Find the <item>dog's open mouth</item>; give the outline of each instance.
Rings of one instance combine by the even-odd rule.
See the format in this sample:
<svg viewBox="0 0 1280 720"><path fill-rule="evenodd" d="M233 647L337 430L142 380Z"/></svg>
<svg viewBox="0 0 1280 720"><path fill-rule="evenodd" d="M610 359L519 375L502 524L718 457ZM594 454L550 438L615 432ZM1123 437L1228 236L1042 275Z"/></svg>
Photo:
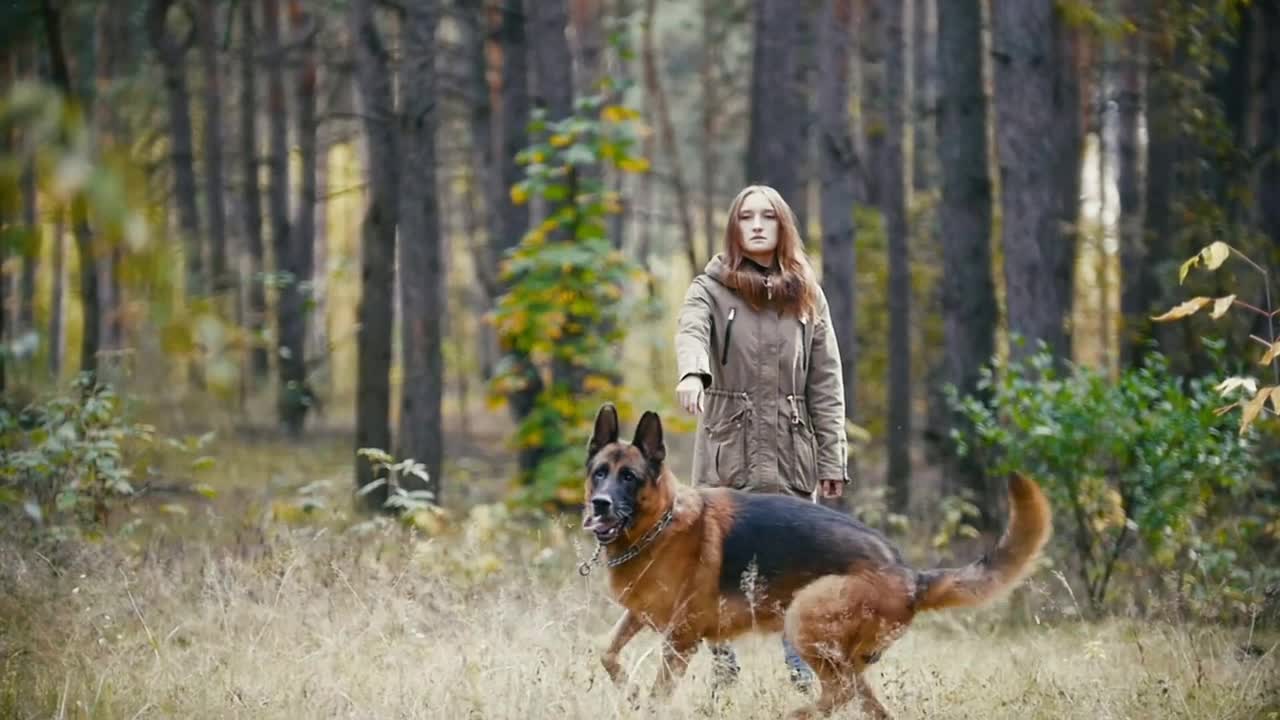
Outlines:
<svg viewBox="0 0 1280 720"><path fill-rule="evenodd" d="M596 515L591 515L583 522L583 528L593 533L600 544L609 544L618 539L624 528L624 519L616 516L610 517L603 517Z"/></svg>

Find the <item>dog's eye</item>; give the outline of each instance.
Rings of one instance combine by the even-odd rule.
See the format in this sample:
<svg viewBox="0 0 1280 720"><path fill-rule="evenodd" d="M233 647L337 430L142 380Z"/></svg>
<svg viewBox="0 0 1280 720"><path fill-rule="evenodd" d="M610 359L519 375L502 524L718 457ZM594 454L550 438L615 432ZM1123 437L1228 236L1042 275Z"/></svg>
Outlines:
<svg viewBox="0 0 1280 720"><path fill-rule="evenodd" d="M634 473L629 470L622 470L621 476L624 482L629 483L634 483L637 479Z"/></svg>
<svg viewBox="0 0 1280 720"><path fill-rule="evenodd" d="M600 481L604 480L607 476L607 470L604 468L599 468L593 475L593 479L596 481Z"/></svg>

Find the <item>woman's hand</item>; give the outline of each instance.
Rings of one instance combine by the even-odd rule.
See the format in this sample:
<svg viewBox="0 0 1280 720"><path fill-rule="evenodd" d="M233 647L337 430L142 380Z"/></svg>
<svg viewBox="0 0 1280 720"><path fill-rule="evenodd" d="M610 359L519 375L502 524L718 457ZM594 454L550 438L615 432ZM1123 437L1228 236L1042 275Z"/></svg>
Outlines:
<svg viewBox="0 0 1280 720"><path fill-rule="evenodd" d="M822 496L826 498L836 498L842 495L844 487L844 481L840 479L825 479L820 481L820 488Z"/></svg>
<svg viewBox="0 0 1280 720"><path fill-rule="evenodd" d="M687 412L694 415L701 414L703 406L704 389L702 379L696 375L689 375L680 381L676 388L676 392L679 405Z"/></svg>

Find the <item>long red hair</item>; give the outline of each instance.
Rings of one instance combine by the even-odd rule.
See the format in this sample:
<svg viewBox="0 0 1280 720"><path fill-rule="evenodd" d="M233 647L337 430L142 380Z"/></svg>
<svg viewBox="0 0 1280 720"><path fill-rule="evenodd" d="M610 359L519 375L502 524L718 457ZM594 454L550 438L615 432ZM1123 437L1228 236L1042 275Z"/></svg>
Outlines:
<svg viewBox="0 0 1280 720"><path fill-rule="evenodd" d="M763 185L750 185L740 191L730 205L724 240L724 249L727 268L726 284L736 290L756 309L769 306L802 318L812 318L817 304L817 282L802 241L792 209L774 188ZM743 267L749 261L743 250L743 240L738 220L739 213L746 198L753 193L761 193L777 214L779 224L777 245L773 267L767 269L772 288L765 288L766 275L750 266Z"/></svg>

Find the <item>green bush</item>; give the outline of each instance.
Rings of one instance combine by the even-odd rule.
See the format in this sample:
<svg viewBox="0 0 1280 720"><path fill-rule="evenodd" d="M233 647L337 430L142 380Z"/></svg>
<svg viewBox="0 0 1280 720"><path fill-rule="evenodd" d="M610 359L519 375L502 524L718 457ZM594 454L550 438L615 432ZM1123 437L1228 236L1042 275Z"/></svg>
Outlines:
<svg viewBox="0 0 1280 720"><path fill-rule="evenodd" d="M979 390L990 393L989 404L949 391L950 402L971 424L971 431L954 434L961 453L973 453L994 478L1020 471L1038 480L1053 503L1058 552L1082 585L1090 608L1097 612L1111 599L1108 592L1118 574L1150 581L1148 588L1172 591L1181 600L1228 601L1241 611L1276 578L1275 567L1245 563L1240 551L1257 545L1274 516L1274 508L1252 506L1249 500L1257 485L1258 463L1251 432L1239 432L1237 424L1220 410L1221 402L1208 379L1184 379L1170 374L1165 357L1152 353L1141 366L1124 372L1116 382L1085 366L1056 370L1052 356L1042 350L1023 362L985 368ZM1137 591L1128 599L1141 604L1147 600Z"/></svg>
<svg viewBox="0 0 1280 720"><path fill-rule="evenodd" d="M74 382L73 394L16 407L0 403L0 503L20 507L37 526L72 527L100 525L106 518L109 498L133 494L132 471L124 457L130 442L150 443L155 435L152 427L127 421L121 400L109 385L93 383L85 373Z"/></svg>

